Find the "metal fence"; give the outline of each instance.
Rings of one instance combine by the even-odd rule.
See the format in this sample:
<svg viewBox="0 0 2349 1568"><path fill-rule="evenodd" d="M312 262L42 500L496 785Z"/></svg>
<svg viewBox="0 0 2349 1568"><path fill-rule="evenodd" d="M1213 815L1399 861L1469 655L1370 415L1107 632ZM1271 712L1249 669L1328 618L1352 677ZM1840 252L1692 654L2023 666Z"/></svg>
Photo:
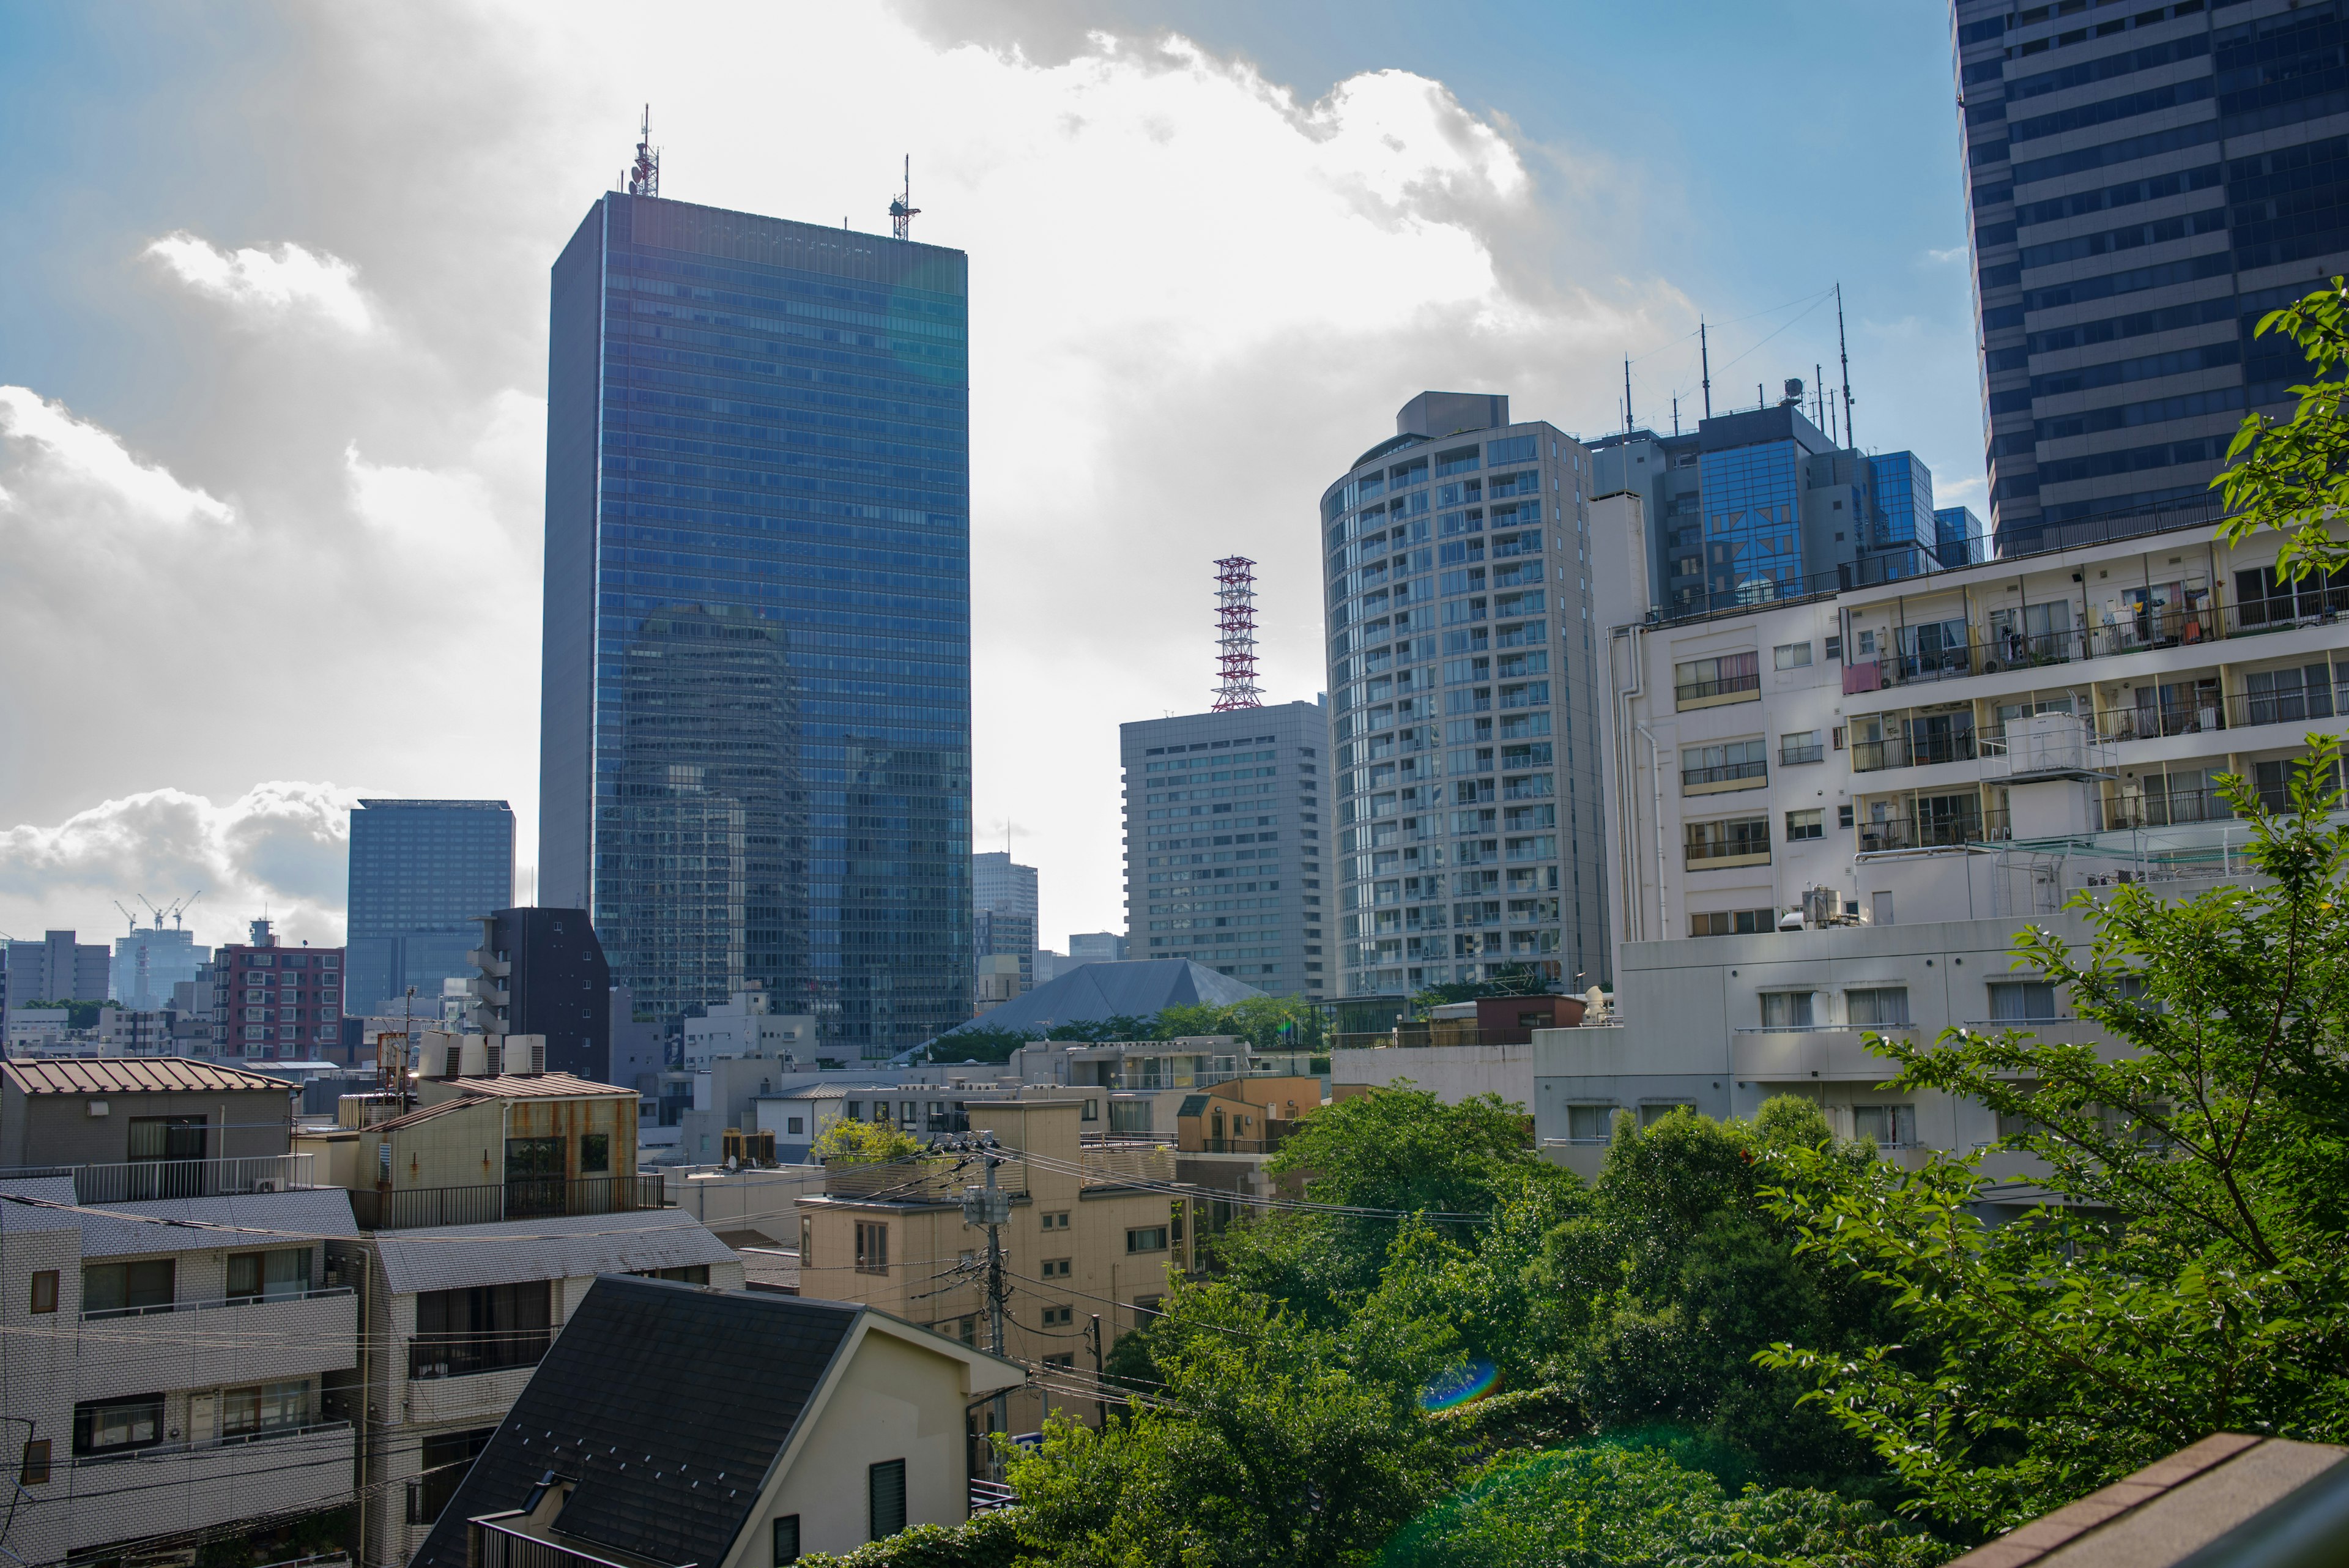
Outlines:
<svg viewBox="0 0 2349 1568"><path fill-rule="evenodd" d="M599 1214L663 1208L666 1202L661 1175L581 1179L532 1178L503 1183L458 1187L398 1189L361 1189L351 1193L356 1220L362 1230L386 1231L486 1223L502 1220Z"/></svg>

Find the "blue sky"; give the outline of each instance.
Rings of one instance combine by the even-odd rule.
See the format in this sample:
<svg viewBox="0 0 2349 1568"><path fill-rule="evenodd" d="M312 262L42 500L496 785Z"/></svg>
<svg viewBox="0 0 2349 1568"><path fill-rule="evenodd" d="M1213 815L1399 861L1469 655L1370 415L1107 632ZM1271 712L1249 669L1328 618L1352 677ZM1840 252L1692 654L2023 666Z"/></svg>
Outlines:
<svg viewBox="0 0 2349 1568"><path fill-rule="evenodd" d="M110 924L110 898L205 886L216 938L266 903L321 940L339 931L344 805L357 792L512 797L533 861L538 532L546 266L626 156L647 98L677 197L876 230L902 155L914 156L920 236L973 254L977 831L1042 867L1045 936L1120 925L1115 722L1202 707L1212 678L1207 561L1237 547L1261 561L1269 695L1309 698L1322 682L1312 498L1424 386L1511 391L1517 412L1593 435L1615 427L1625 353L1642 423L1695 417L1697 313L1713 321L1717 408L1835 358L1830 284L1843 280L1862 444L1923 454L1944 498L1981 503L1981 443L1946 11L1932 4L1397 6L902 0L895 8L747 5L634 6L36 5L0 0L0 122L13 171L0 194L0 667L38 674L0 689L0 930Z"/></svg>

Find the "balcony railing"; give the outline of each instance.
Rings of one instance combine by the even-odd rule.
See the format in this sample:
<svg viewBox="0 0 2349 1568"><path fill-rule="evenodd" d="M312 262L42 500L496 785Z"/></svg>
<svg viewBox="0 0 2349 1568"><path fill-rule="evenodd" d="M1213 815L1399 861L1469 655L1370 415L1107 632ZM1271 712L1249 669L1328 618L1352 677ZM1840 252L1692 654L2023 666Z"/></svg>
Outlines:
<svg viewBox="0 0 2349 1568"><path fill-rule="evenodd" d="M1704 860L1759 856L1766 857L1770 851L1766 834L1749 840L1733 839L1690 841L1684 844L1684 860L1691 868Z"/></svg>
<svg viewBox="0 0 2349 1568"><path fill-rule="evenodd" d="M511 1182L473 1186L399 1189L359 1189L351 1193L355 1218L361 1230L386 1231L487 1223L504 1220L601 1214L665 1207L662 1176L653 1175L577 1179L522 1179Z"/></svg>
<svg viewBox="0 0 2349 1568"><path fill-rule="evenodd" d="M627 1563L539 1539L500 1521L523 1518L520 1510L511 1513L483 1516L468 1521L470 1568L643 1568L651 1559L638 1557Z"/></svg>
<svg viewBox="0 0 2349 1568"><path fill-rule="evenodd" d="M280 1293L238 1296L200 1301L177 1301L147 1305L84 1311L80 1318L86 1323L222 1309L285 1302L298 1302L354 1294L353 1286L328 1286Z"/></svg>
<svg viewBox="0 0 2349 1568"><path fill-rule="evenodd" d="M2349 716L2349 687L2337 693L2331 686L2318 685L2295 691L2233 694L2223 701L2228 723L2240 727L2282 723L2323 722Z"/></svg>
<svg viewBox="0 0 2349 1568"><path fill-rule="evenodd" d="M2140 795L2124 796L2109 805L2105 811L2107 826L2118 830L2230 821L2237 815L2232 806L2214 790L2200 790L2168 792L2156 791Z"/></svg>
<svg viewBox="0 0 2349 1568"><path fill-rule="evenodd" d="M1767 765L1765 761L1750 761L1712 767L1682 768L1683 789L1747 779L1766 780Z"/></svg>
<svg viewBox="0 0 2349 1568"><path fill-rule="evenodd" d="M1975 736L1970 732L1932 733L1876 741L1860 741L1851 743L1852 766L1855 773L1971 760L1976 756Z"/></svg>
<svg viewBox="0 0 2349 1568"><path fill-rule="evenodd" d="M2095 723L2097 739L2110 742L2130 742L2195 733L2215 732L2228 727L2224 710L2215 699L2209 704L2181 707L2120 709L2096 714Z"/></svg>
<svg viewBox="0 0 2349 1568"><path fill-rule="evenodd" d="M164 1159L86 1165L56 1165L0 1169L0 1178L72 1177L78 1204L96 1205L186 1198L243 1195L312 1188L315 1156L305 1153L215 1159Z"/></svg>
<svg viewBox="0 0 2349 1568"><path fill-rule="evenodd" d="M1752 674L1675 685L1675 701L1682 704L1747 691L1759 692L1760 678L1758 672Z"/></svg>
<svg viewBox="0 0 2349 1568"><path fill-rule="evenodd" d="M1979 816L1965 815L1951 818L1936 818L1920 821L1908 816L1860 821L1857 826L1859 853L1925 847L1947 847L1984 841L1983 825Z"/></svg>

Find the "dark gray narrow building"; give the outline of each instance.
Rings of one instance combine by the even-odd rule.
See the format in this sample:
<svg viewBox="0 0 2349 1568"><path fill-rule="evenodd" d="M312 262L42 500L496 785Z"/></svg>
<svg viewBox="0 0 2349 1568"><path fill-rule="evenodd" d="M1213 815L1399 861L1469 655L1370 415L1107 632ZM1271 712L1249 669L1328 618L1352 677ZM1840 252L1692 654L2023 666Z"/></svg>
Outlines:
<svg viewBox="0 0 2349 1568"><path fill-rule="evenodd" d="M2180 524L2217 514L2209 485L2246 410L2288 411L2287 386L2306 378L2290 342L2253 337L2260 317L2349 268L2349 23L2342 0L2114 0L2016 5L2009 0L1952 0L1955 64L1964 131L1983 381L1992 531L2001 555Z"/></svg>
<svg viewBox="0 0 2349 1568"><path fill-rule="evenodd" d="M601 1083L616 1082L612 1046L614 1005L609 966L585 909L533 907L499 909L478 921L481 963L471 1023L485 1033L545 1036L547 1070Z"/></svg>
<svg viewBox="0 0 2349 1568"><path fill-rule="evenodd" d="M541 902L589 909L616 981L663 1024L760 981L781 1009L814 1014L825 1046L853 1056L887 1056L968 1018L972 981L969 801L968 425L966 256L950 249L616 191L597 200L554 266L549 380L540 864Z"/></svg>

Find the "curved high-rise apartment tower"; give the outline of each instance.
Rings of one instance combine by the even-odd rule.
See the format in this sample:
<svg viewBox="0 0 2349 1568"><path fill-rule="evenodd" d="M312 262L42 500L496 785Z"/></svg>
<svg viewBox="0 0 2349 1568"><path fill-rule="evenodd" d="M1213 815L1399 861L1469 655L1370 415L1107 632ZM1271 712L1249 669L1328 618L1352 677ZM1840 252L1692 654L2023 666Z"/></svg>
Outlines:
<svg viewBox="0 0 2349 1568"><path fill-rule="evenodd" d="M1367 450L1321 496L1334 778L1335 887L1340 981L1345 996L1399 995L1438 983L1491 979L1511 966L1527 966L1574 992L1606 981L1611 968L1604 910L1587 504L1591 459L1580 443L1545 422L1511 422L1506 395L1423 392L1402 409L1395 435Z"/></svg>

